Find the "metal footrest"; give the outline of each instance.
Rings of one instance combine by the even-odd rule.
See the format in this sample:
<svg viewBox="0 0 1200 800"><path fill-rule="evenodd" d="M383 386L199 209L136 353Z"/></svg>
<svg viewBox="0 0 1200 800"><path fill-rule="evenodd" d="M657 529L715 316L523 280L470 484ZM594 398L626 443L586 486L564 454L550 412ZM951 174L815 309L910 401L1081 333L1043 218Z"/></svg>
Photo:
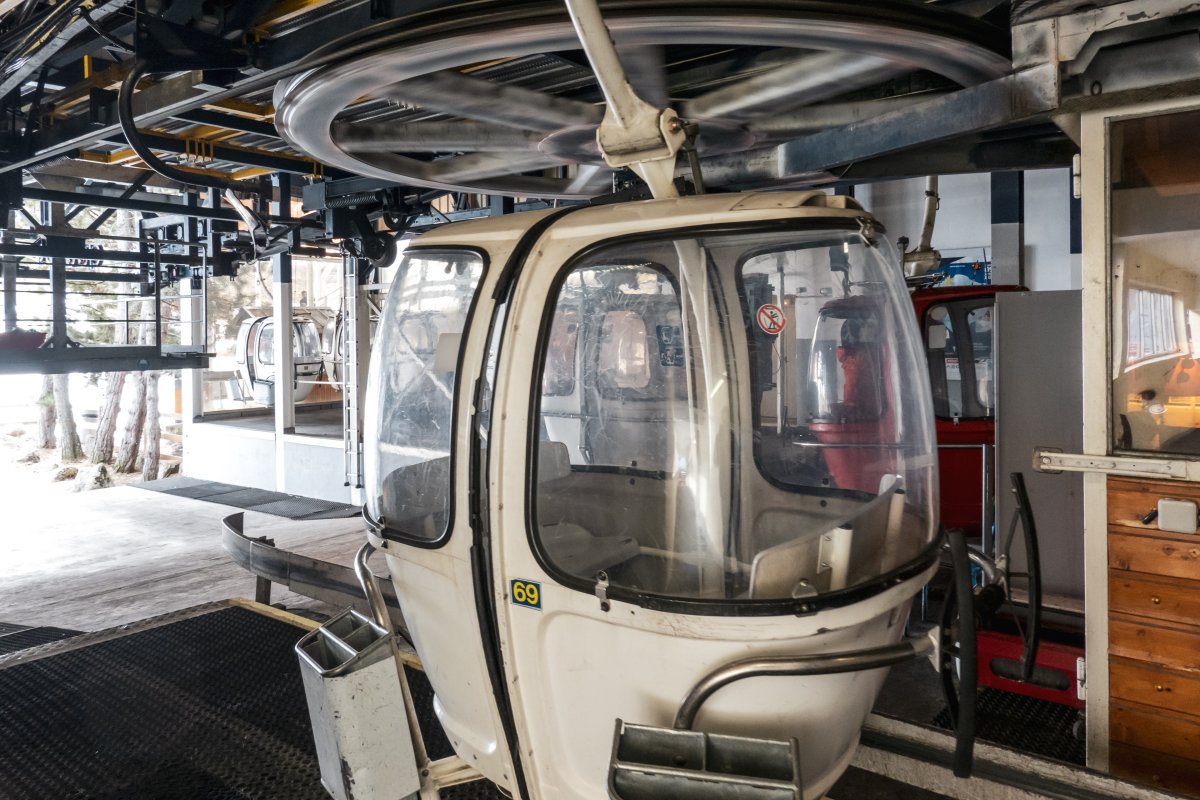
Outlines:
<svg viewBox="0 0 1200 800"><path fill-rule="evenodd" d="M420 780L391 634L354 610L347 610L304 637L296 646L313 731L323 787L337 800L394 800L419 792Z"/></svg>
<svg viewBox="0 0 1200 800"><path fill-rule="evenodd" d="M609 775L609 796L615 800L803 800L797 740L780 741L629 724L617 719Z"/></svg>

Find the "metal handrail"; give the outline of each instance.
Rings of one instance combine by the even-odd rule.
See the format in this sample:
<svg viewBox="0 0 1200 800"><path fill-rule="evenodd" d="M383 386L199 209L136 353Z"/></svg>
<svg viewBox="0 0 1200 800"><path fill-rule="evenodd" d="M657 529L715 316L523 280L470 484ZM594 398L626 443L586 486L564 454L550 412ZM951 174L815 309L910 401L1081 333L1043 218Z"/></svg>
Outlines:
<svg viewBox="0 0 1200 800"><path fill-rule="evenodd" d="M882 668L907 661L930 652L934 642L927 636L919 636L891 645L855 651L801 656L782 656L749 658L731 662L712 671L698 682L686 696L675 717L674 726L675 730L690 730L702 705L716 691L734 682L752 677L769 676L804 676L834 674Z"/></svg>
<svg viewBox="0 0 1200 800"><path fill-rule="evenodd" d="M376 581L376 577L367 564L369 557L375 550L374 546L367 542L357 551L354 561L354 570L369 604L374 621L385 630L392 632L393 628L383 595Z"/></svg>

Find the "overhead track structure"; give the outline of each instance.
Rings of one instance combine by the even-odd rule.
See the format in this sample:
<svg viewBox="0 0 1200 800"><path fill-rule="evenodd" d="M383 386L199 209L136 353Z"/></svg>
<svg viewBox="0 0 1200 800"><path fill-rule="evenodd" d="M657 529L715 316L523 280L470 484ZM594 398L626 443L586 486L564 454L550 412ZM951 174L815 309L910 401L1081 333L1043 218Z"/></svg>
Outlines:
<svg viewBox="0 0 1200 800"><path fill-rule="evenodd" d="M229 273L255 252L241 211L201 198L195 184L253 188L277 173L289 173L308 214L292 224L293 253L324 254L344 243L367 260L386 261L398 233L448 220L605 195L634 181L630 172L603 159L595 136L608 107L561 0L423 0L160 0L0 1L0 202L18 216L28 201L66 204L68 216L86 205L133 210L150 233L192 220L205 228L202 264L180 264L200 279ZM832 3L821 0L757 0L734 7L711 0L616 0L601 7L632 89L653 107L673 109L692 130L703 183L713 190L810 186L910 176L1066 166L1075 152L1073 112L1134 96L1143 98L1200 88L1200 21L1188 1L1096 2L1083 12L1056 0ZM78 241L62 231L57 239L4 239L6 263L25 258L22 287L44 268L40 256L76 252ZM487 195L432 211L429 204L444 191ZM248 227L270 228L264 196ZM120 122L120 86L126 85L126 130ZM693 180L681 159L676 175ZM166 165L165 178L145 168Z"/></svg>
<svg viewBox="0 0 1200 800"><path fill-rule="evenodd" d="M276 124L290 143L319 160L359 174L429 187L539 197L584 198L611 191L614 171L600 154L595 138L605 112L602 93L579 47L575 29L561 2L477 5L458 21L440 17L371 34L372 49L314 69L280 84L275 93ZM720 169L721 157L741 162L796 136L785 120L815 104L918 75L923 88L942 91L998 79L1010 70L1005 31L975 20L925 6L878 2L846 12L829 3L798 1L737 5L655 0L605 7L605 18L632 84L652 105L676 107L680 117L698 124L696 147L716 186L770 185L793 178L774 169L739 175Z"/></svg>

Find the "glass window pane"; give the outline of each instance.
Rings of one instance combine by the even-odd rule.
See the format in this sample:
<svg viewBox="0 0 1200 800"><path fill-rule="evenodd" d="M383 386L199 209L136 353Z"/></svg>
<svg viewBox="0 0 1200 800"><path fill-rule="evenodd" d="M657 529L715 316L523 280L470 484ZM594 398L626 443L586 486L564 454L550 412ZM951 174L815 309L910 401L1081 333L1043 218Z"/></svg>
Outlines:
<svg viewBox="0 0 1200 800"><path fill-rule="evenodd" d="M369 488L368 513L389 530L408 537L432 541L441 538L448 529L452 488L450 472L456 371L469 310L484 271L483 259L475 253L414 251L406 256L391 286L379 326L370 369L364 438L368 444L365 468Z"/></svg>
<svg viewBox="0 0 1200 800"><path fill-rule="evenodd" d="M724 234L699 239L623 242L592 252L560 278L541 362L541 394L535 419L537 476L533 525L540 552L558 570L590 583L603 570L611 586L659 596L737 600L793 598L858 586L916 557L933 537L932 424L911 305L888 246L868 247L855 232L798 230L784 233ZM564 353L573 354L574 383L562 382Z"/></svg>
<svg viewBox="0 0 1200 800"><path fill-rule="evenodd" d="M993 299L975 297L933 305L925 313L925 341L935 414L941 418L985 419L993 416L995 387L993 377Z"/></svg>
<svg viewBox="0 0 1200 800"><path fill-rule="evenodd" d="M274 336L274 326L270 323L264 323L259 330L257 348L257 359L260 364L267 365L274 365L274 360L273 344Z"/></svg>
<svg viewBox="0 0 1200 800"><path fill-rule="evenodd" d="M1111 122L1109 132L1111 192L1110 201L1112 336L1113 381L1111 423L1113 448L1200 456L1200 370L1195 359L1200 349L1200 330L1191 323L1200 309L1200 264L1195 257L1200 241L1200 176L1195 155L1196 130L1200 128L1200 112L1190 111Z"/></svg>
<svg viewBox="0 0 1200 800"><path fill-rule="evenodd" d="M993 305L989 304L971 309L966 317L972 345L973 377L974 386L970 396L964 395L973 407L971 417L991 417L995 406L995 385L993 367Z"/></svg>

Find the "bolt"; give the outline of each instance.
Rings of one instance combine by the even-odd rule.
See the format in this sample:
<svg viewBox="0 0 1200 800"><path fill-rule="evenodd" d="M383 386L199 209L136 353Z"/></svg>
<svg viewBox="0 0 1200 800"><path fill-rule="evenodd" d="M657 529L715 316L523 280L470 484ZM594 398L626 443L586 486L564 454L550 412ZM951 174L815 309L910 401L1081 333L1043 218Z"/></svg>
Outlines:
<svg viewBox="0 0 1200 800"><path fill-rule="evenodd" d="M679 133L683 128L683 122L678 118L676 117L669 120L667 124L667 130L671 133Z"/></svg>

